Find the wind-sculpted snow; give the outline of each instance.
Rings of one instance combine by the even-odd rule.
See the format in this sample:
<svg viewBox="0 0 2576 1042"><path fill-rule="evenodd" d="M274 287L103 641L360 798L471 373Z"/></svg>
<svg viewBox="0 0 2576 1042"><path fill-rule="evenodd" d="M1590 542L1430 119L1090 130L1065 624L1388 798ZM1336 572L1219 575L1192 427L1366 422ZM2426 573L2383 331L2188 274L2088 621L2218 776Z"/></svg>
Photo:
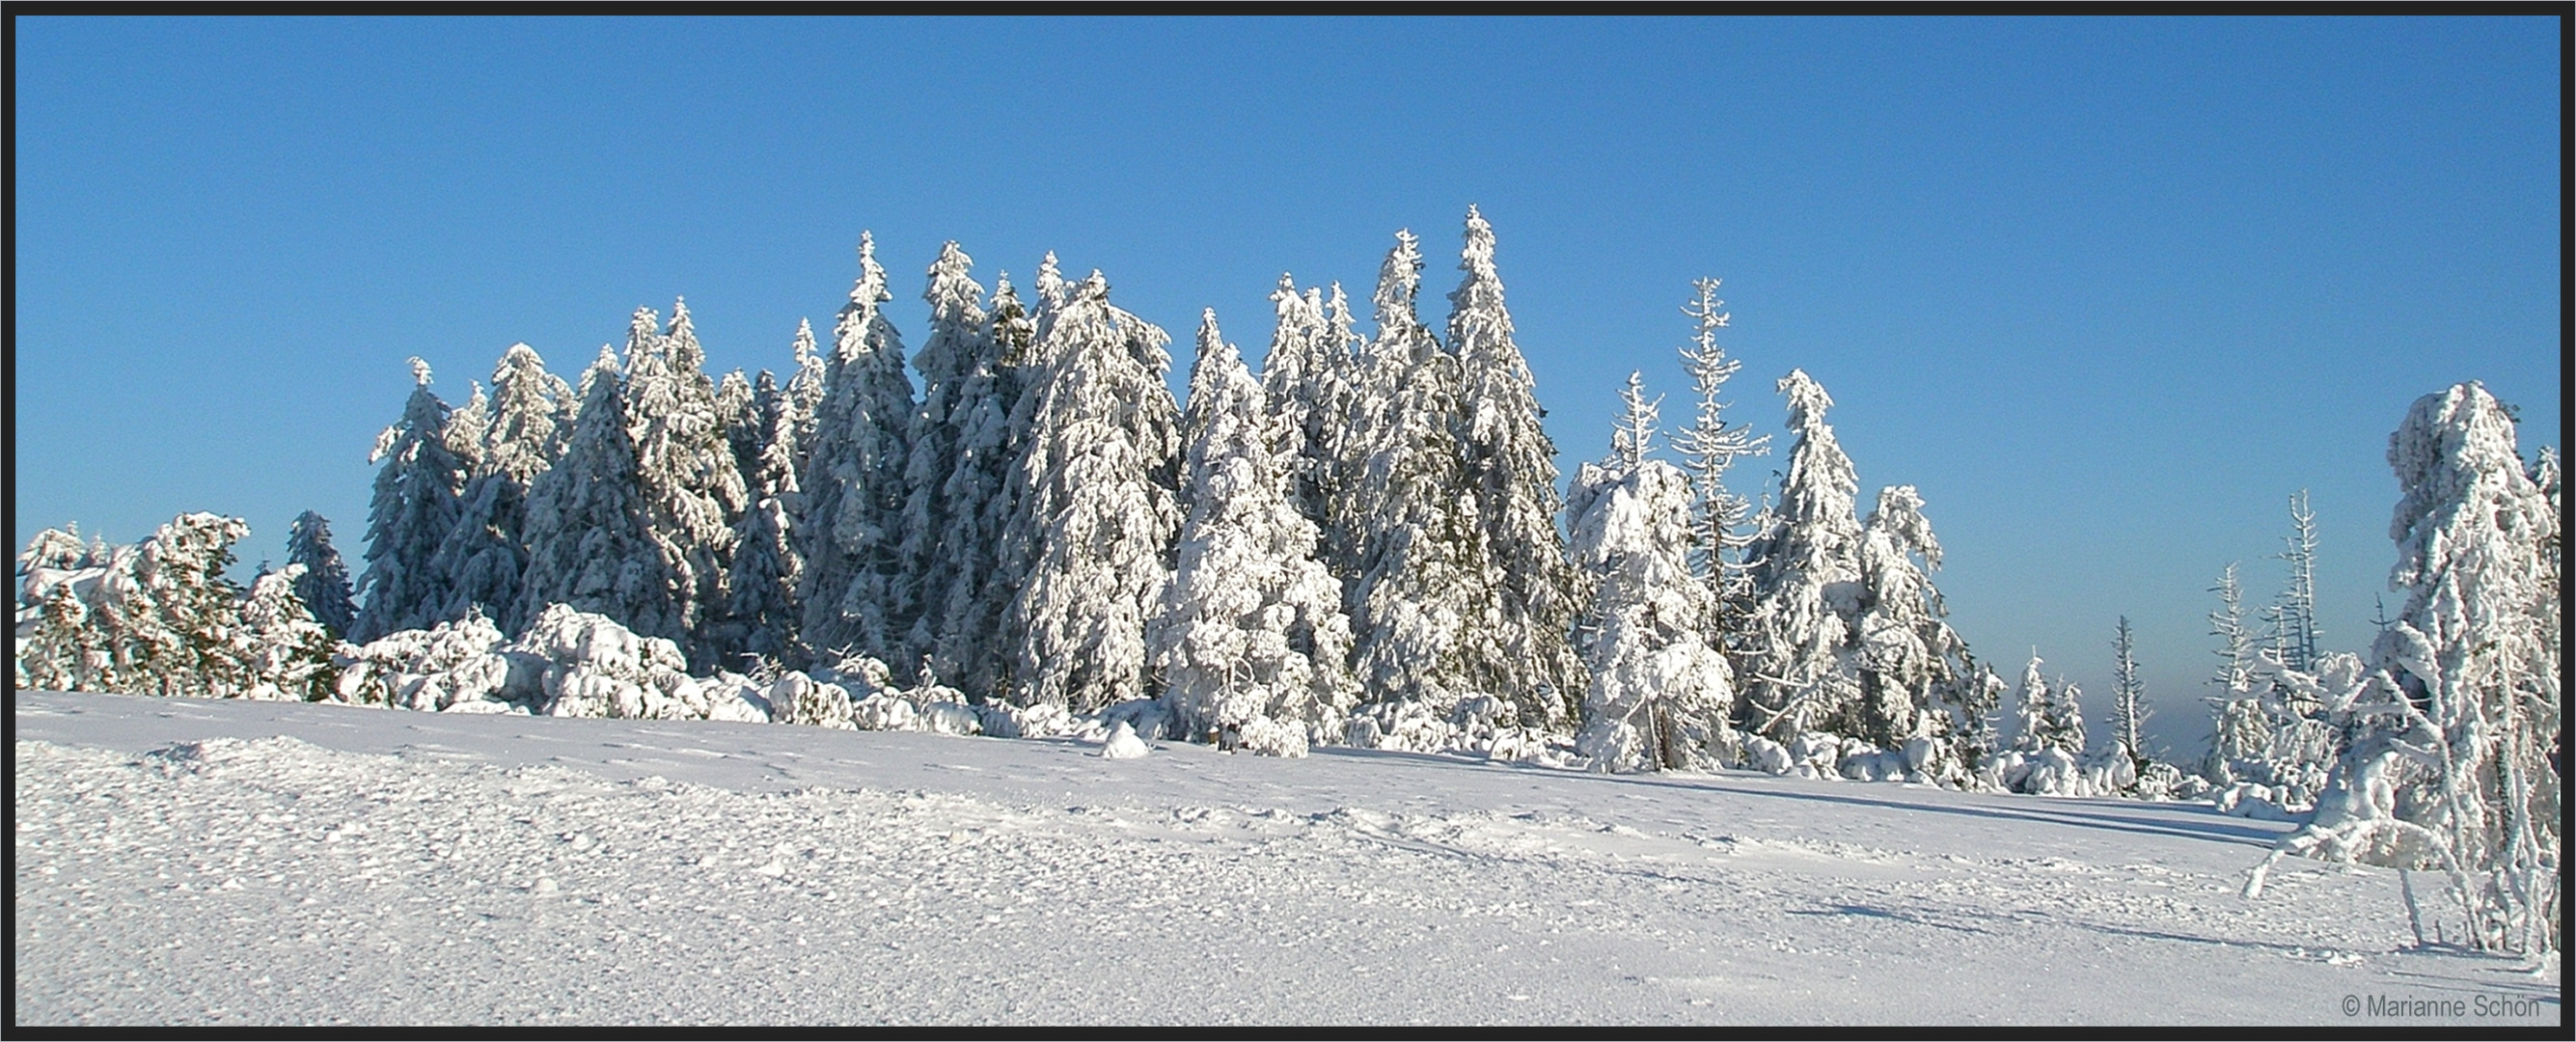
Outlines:
<svg viewBox="0 0 2576 1042"><path fill-rule="evenodd" d="M1137 760L1102 759L1096 743L673 722L385 712L334 706L19 693L13 782L16 1024L514 1023L1800 1023L2372 1022L2343 1013L2345 995L2469 999L2525 1012L2477 1023L2554 1023L2557 988L2498 959L2402 950L2391 872L2284 862L2259 901L2238 895L2245 873L2283 828L2174 804L2023 798L1734 774L1612 777L1324 747L1306 760L1234 755L1174 741Z"/></svg>

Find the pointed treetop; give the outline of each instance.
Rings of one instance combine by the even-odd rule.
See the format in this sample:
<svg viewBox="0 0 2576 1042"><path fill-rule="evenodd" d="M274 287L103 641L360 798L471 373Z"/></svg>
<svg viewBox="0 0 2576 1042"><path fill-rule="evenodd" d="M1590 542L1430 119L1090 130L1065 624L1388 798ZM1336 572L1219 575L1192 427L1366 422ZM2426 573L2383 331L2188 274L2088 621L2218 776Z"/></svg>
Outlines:
<svg viewBox="0 0 2576 1042"><path fill-rule="evenodd" d="M1643 393L1641 372L1633 370L1620 394L1623 412L1614 429L1611 462L1619 474L1635 473L1650 451L1661 396L1649 401Z"/></svg>
<svg viewBox="0 0 2576 1042"><path fill-rule="evenodd" d="M793 354L802 369L807 361L816 355L816 342L810 323L810 319L800 318L799 326L793 341Z"/></svg>
<svg viewBox="0 0 2576 1042"><path fill-rule="evenodd" d="M1056 254L1050 250L1043 257L1034 285L1039 294L1039 306L1043 309L1051 308L1060 304L1065 300L1066 284L1061 274Z"/></svg>
<svg viewBox="0 0 2576 1042"><path fill-rule="evenodd" d="M886 287L886 273L875 257L872 232L863 230L858 249L861 273L851 292L851 308L866 308L883 301L891 300L892 296Z"/></svg>
<svg viewBox="0 0 2576 1042"><path fill-rule="evenodd" d="M1480 276L1490 277L1494 274L1493 261L1495 237L1491 226L1481 215L1477 207L1471 204L1467 212L1460 268Z"/></svg>
<svg viewBox="0 0 2576 1042"><path fill-rule="evenodd" d="M1793 369L1791 373L1777 381L1777 391L1788 399L1789 418L1788 425L1792 429L1806 431L1823 426L1824 412L1834 404L1823 388L1800 369Z"/></svg>
<svg viewBox="0 0 2576 1042"><path fill-rule="evenodd" d="M416 386L423 387L429 386L432 381L431 366L418 356L413 356L407 360L416 382Z"/></svg>

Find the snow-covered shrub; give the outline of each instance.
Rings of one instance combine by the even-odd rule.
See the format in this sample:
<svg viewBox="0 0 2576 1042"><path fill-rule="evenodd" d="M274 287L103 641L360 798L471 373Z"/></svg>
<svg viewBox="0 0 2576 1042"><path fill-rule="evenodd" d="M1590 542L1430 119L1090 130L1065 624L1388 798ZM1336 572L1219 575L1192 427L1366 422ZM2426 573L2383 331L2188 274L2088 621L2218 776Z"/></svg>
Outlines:
<svg viewBox="0 0 2576 1042"><path fill-rule="evenodd" d="M465 618L439 624L431 628L395 631L364 645L343 644L334 661L339 670L335 699L343 703L445 712L466 703L496 702L504 712L511 703L531 708L544 700L543 663L513 657L501 631L478 611ZM464 712L483 708L469 705Z"/></svg>
<svg viewBox="0 0 2576 1042"><path fill-rule="evenodd" d="M1785 775L1791 773L1795 761L1788 747L1761 735L1748 735L1743 740L1742 763L1745 768L1775 775Z"/></svg>
<svg viewBox="0 0 2576 1042"><path fill-rule="evenodd" d="M724 672L700 682L707 701L707 718L711 720L750 723L765 723L770 721L770 709L766 693L767 686L745 675Z"/></svg>
<svg viewBox="0 0 2576 1042"><path fill-rule="evenodd" d="M920 729L917 711L913 703L906 699L882 692L878 692L850 703L850 721L853 726L862 730L887 731L913 730Z"/></svg>
<svg viewBox="0 0 2576 1042"><path fill-rule="evenodd" d="M668 639L638 635L610 618L558 604L547 606L508 650L542 662L542 713L553 716L658 719L705 718L708 709L706 696L686 670L686 661L676 643Z"/></svg>
<svg viewBox="0 0 2576 1042"><path fill-rule="evenodd" d="M2015 790L2026 794L2046 796L2083 796L2092 794L2092 788L2074 757L2061 748L2050 746L2026 757L2020 781Z"/></svg>
<svg viewBox="0 0 2576 1042"><path fill-rule="evenodd" d="M803 673L785 673L773 682L766 694L771 722L850 729L856 727L853 704L847 690L839 684L821 682Z"/></svg>
<svg viewBox="0 0 2576 1042"><path fill-rule="evenodd" d="M1396 751L1437 752L1449 749L1456 734L1456 727L1423 700L1368 704L1354 712L1346 732L1347 744L1356 747Z"/></svg>
<svg viewBox="0 0 2576 1042"><path fill-rule="evenodd" d="M983 732L979 716L971 707L961 701L938 700L917 703L916 718L920 729L948 735L976 735Z"/></svg>
<svg viewBox="0 0 2576 1042"><path fill-rule="evenodd" d="M1234 749L1264 755L1286 757L1304 757L1309 751L1307 727L1301 723L1282 722L1257 716L1238 726L1234 740Z"/></svg>
<svg viewBox="0 0 2576 1042"><path fill-rule="evenodd" d="M1064 706L1046 702L1024 707L995 702L972 707L979 719L983 733L1000 738L1057 738L1077 734L1081 729Z"/></svg>

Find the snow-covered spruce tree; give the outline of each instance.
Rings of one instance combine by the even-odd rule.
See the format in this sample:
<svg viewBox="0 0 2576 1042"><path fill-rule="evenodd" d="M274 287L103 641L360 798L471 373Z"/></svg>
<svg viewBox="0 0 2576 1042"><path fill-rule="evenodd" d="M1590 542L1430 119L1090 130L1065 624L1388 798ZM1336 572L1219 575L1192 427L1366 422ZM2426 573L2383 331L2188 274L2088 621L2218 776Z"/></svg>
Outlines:
<svg viewBox="0 0 2576 1042"><path fill-rule="evenodd" d="M1459 494L1467 479L1459 436L1464 427L1460 365L1416 318L1415 301L1421 264L1411 235L1401 231L1383 269L1376 297L1378 334L1370 346L1369 382L1357 398L1356 416L1373 448L1349 501L1346 525L1357 535L1356 577L1346 598L1355 631L1354 668L1365 699L1374 702L1423 702L1444 718L1465 696L1482 689L1467 643L1494 639L1491 630L1470 628L1493 616L1494 581L1473 496Z"/></svg>
<svg viewBox="0 0 2576 1042"><path fill-rule="evenodd" d="M1343 493L1327 500L1321 555L1343 586L1346 612L1356 620L1365 565L1361 559L1377 525L1375 505L1367 501L1370 462L1396 418L1390 414L1399 388L1411 370L1417 351L1439 351L1435 336L1417 319L1415 302L1423 263L1415 237L1407 230L1396 232L1396 243L1384 259L1373 299L1377 335L1358 345L1345 382L1345 400L1337 423L1342 433L1335 441L1332 468L1344 477Z"/></svg>
<svg viewBox="0 0 2576 1042"><path fill-rule="evenodd" d="M316 512L307 511L300 514L291 524L287 545L287 558L290 566L301 565L304 570L293 580L294 590L320 623L336 638L349 631L355 615L348 573L340 554L332 545L328 521Z"/></svg>
<svg viewBox="0 0 2576 1042"><path fill-rule="evenodd" d="M1730 314L1719 310L1723 302L1714 296L1721 280L1703 277L1693 282L1697 295L1681 309L1695 323L1693 342L1679 351L1686 373L1692 378L1695 408L1691 424L1676 431L1673 444L1693 482L1692 562L1717 599L1710 621L1710 639L1740 658L1742 630L1730 618L1749 608L1751 585L1739 556L1748 537L1740 533L1751 512L1751 500L1728 489L1723 478L1737 459L1767 453L1770 434L1752 435L1749 424L1730 423L1724 418L1723 384L1739 370L1742 363L1727 356L1715 337L1728 323Z"/></svg>
<svg viewBox="0 0 2576 1042"><path fill-rule="evenodd" d="M2351 737L2310 825L2282 841L2282 853L2444 871L2466 920L2465 942L2476 949L2538 955L2559 948L2562 794L2557 753L2563 706L2560 667L2534 613L2539 597L2556 578L2544 574L2548 542L2559 523L2518 457L2515 426L2507 411L2475 381L2418 399L2391 440L2388 459L2403 491L2390 527L2399 552L2390 587L2406 594L2405 606L2374 643L2371 674L2349 697L2325 699Z"/></svg>
<svg viewBox="0 0 2576 1042"><path fill-rule="evenodd" d="M636 455L624 410L619 365L613 350L604 345L599 357L582 377L583 403L561 461L536 478L530 493L526 533L530 557L514 618L532 621L550 605L565 604L580 611L605 615L638 634L665 636L686 632L662 554L650 536Z"/></svg>
<svg viewBox="0 0 2576 1042"><path fill-rule="evenodd" d="M805 514L801 524L806 562L804 638L820 661L835 661L844 652L874 657L908 679L915 663L901 662L898 643L910 626L912 586L903 572L900 554L908 452L905 438L914 407L900 336L880 308L891 298L884 271L874 257L872 236L863 232L859 250L861 273L838 319L804 480Z"/></svg>
<svg viewBox="0 0 2576 1042"><path fill-rule="evenodd" d="M2082 693L2078 685L2061 675L2051 690L2051 696L2041 718L2043 742L2049 747L2062 751L2071 757L2082 757L2089 746L2082 711Z"/></svg>
<svg viewBox="0 0 2576 1042"><path fill-rule="evenodd" d="M2026 755L2037 753L2056 744L2056 736L2052 734L2050 714L2057 699L2042 672L2043 661L2034 650L2027 664L2015 693L2016 732L2012 750Z"/></svg>
<svg viewBox="0 0 2576 1042"><path fill-rule="evenodd" d="M1655 415L1634 373L1621 397L1626 408L1607 461L1580 466L1568 504L1575 564L1590 574L1593 597L1576 624L1576 644L1590 675L1577 747L1598 771L1705 769L1734 760L1731 674L1724 657L1705 640L1713 598L1688 567L1693 494L1688 475L1668 463L1646 459Z"/></svg>
<svg viewBox="0 0 2576 1042"><path fill-rule="evenodd" d="M740 670L763 662L783 666L802 666L797 638L802 616L794 595L803 564L791 535L797 493L795 417L789 395L766 369L760 373L736 428L753 432L736 443L749 446L749 455L740 457L751 505L734 524L734 554L725 586L726 600L708 628L716 668Z"/></svg>
<svg viewBox="0 0 2576 1042"><path fill-rule="evenodd" d="M2144 772L2149 759L2144 752L2142 727L2150 712L2143 699L2144 689L2134 657L2134 633L2126 617L2120 616L2115 634L2114 686L2108 720L2114 739L2135 770Z"/></svg>
<svg viewBox="0 0 2576 1042"><path fill-rule="evenodd" d="M828 365L817 350L809 319L801 319L793 344L793 356L797 367L784 386L784 407L791 421L794 472L801 483L806 474L825 386Z"/></svg>
<svg viewBox="0 0 2576 1042"><path fill-rule="evenodd" d="M1265 405L1274 435L1273 454L1290 476L1292 504L1321 530L1331 524L1327 504L1338 494L1337 471L1329 445L1342 427L1340 410L1346 407L1349 356L1346 343L1335 341L1320 291L1298 292L1290 275L1283 274L1272 296L1277 321L1261 374Z"/></svg>
<svg viewBox="0 0 2576 1042"><path fill-rule="evenodd" d="M1744 548L1752 602L1744 620L1747 668L1740 682L1748 704L1742 716L1748 727L1784 744L1846 716L1861 695L1860 684L1845 657L1861 579L1858 560L1863 533L1855 512L1856 479L1852 465L1823 418L1831 397L1800 369L1779 380L1778 389L1788 402L1788 428L1797 435L1770 521Z"/></svg>
<svg viewBox="0 0 2576 1042"><path fill-rule="evenodd" d="M2265 614L2270 627L2270 651L2284 667L2301 672L2314 672L2318 656L2318 638L2315 618L2314 577L2316 531L2307 493L2304 489L2289 498L2293 532L2284 539L2284 551L2276 556L2288 564L2287 585Z"/></svg>
<svg viewBox="0 0 2576 1042"><path fill-rule="evenodd" d="M1471 652L1469 667L1478 689L1518 703L1524 721L1554 728L1572 721L1580 675L1570 640L1577 593L1556 518L1563 503L1556 487L1555 448L1543 429L1532 376L1516 343L1494 259L1495 239L1491 227L1471 205L1467 216L1460 268L1465 276L1450 296L1449 346L1462 366L1462 437L1468 486L1477 500L1477 519L1485 530L1485 548L1498 579L1492 616L1468 623L1474 630L1490 629L1501 654L1496 660Z"/></svg>
<svg viewBox="0 0 2576 1042"><path fill-rule="evenodd" d="M1008 606L1019 585L1018 573L1005 573L1001 549L1013 511L1008 490L1023 446L1023 429L1015 425L1036 332L1006 273L999 274L986 322L986 335L976 343L977 356L950 412L958 427L955 462L942 487L952 531L936 574L944 582L924 588L939 598L925 602L925 611L937 609L943 622L933 662L938 679L979 700L1005 695L1016 651L1000 639Z"/></svg>
<svg viewBox="0 0 2576 1042"><path fill-rule="evenodd" d="M623 405L635 448L648 533L661 555L680 629L677 633L642 632L680 642L701 670L715 665L716 653L707 630L710 608L720 615L726 599L724 583L733 553L733 525L748 504L739 466L733 455L713 383L704 370L704 356L684 301L675 302L668 334L655 334L653 312L639 308L630 334Z"/></svg>
<svg viewBox="0 0 2576 1042"><path fill-rule="evenodd" d="M1315 557L1317 529L1290 501L1292 476L1274 451L1263 386L1250 375L1233 345L1222 341L1212 308L1203 314L1181 433L1184 449L1178 494L1186 514L1178 533L1176 571L1146 634L1153 665L1182 736L1271 755L1303 755L1313 735L1338 736L1355 692L1346 665L1351 638L1338 584Z"/></svg>
<svg viewBox="0 0 2576 1042"><path fill-rule="evenodd" d="M449 407L430 391L431 371L417 356L409 360L416 383L400 420L380 433L369 462L385 461L374 483L368 534L367 569L359 581L361 606L350 627L351 639L364 642L398 630L428 627L446 605L448 589L432 560L460 518L459 498L467 468L446 443Z"/></svg>
<svg viewBox="0 0 2576 1042"><path fill-rule="evenodd" d="M1939 567L1942 554L1915 488L1911 485L1882 488L1874 511L1863 526L1858 562L1861 604L1854 632L1858 645L1857 672L1862 694L1854 736L1904 755L1908 773L1956 785L1980 772L1993 751L1987 723L1993 709L1981 671L1964 642L1945 620L1946 606L1928 574Z"/></svg>
<svg viewBox="0 0 2576 1042"><path fill-rule="evenodd" d="M955 545L958 506L948 496L948 480L957 470L968 387L986 361L987 318L983 304L983 287L971 278L972 259L950 240L930 267L923 298L931 307L931 331L910 361L923 380L923 398L910 420L904 481L907 489L902 524L901 567L918 585L913 623L902 635L897 659L916 666L935 658L953 576L947 569L964 548Z"/></svg>
<svg viewBox="0 0 2576 1042"><path fill-rule="evenodd" d="M560 424L572 391L561 379L548 372L534 349L514 343L496 366L493 376L494 394L487 411L468 407L455 414L480 431L472 452L460 503L460 516L433 560L447 587L447 599L436 615L443 620L460 618L477 609L507 632L517 629L521 621L515 615L526 562L526 500L530 483L560 456L566 431Z"/></svg>
<svg viewBox="0 0 2576 1042"><path fill-rule="evenodd" d="M148 610L132 580L133 546L110 547L98 539L83 545L75 525L39 531L16 559L17 589L13 646L14 681L19 689L94 691L141 690L136 667L139 648L122 636L139 622L128 617Z"/></svg>
<svg viewBox="0 0 2576 1042"><path fill-rule="evenodd" d="M1014 477L1014 519L1005 532L1005 555L1026 577L1009 611L1007 633L1017 654L1012 700L1021 706L1062 705L1078 713L1157 693L1147 667L1144 625L1161 601L1179 514L1175 493L1176 409L1165 383L1167 333L1109 303L1107 280L1096 272L1076 286L1040 330L1043 381L1028 389L1024 451Z"/></svg>
<svg viewBox="0 0 2576 1042"><path fill-rule="evenodd" d="M765 448L770 432L760 399L764 386L772 396L778 393L774 375L764 369L759 375L757 384L739 367L728 372L716 383L715 410L740 476L747 500L756 496L759 486L760 457Z"/></svg>
<svg viewBox="0 0 2576 1042"><path fill-rule="evenodd" d="M338 673L333 658L340 644L315 617L294 588L304 573L304 565L289 563L284 568L259 575L240 607L233 655L240 664L246 682L240 697L271 700L322 701L334 694Z"/></svg>
<svg viewBox="0 0 2576 1042"><path fill-rule="evenodd" d="M2221 694L2204 699L2212 706L2214 728L2211 748L2200 772L2213 785L2225 787L2238 781L2237 763L2262 758L2268 751L2272 726L2252 686L2257 657L2251 633L2245 621L2237 563L2230 562L2211 591L2219 596L2221 607L2207 616L2213 626L2210 635L2219 638L2219 647L2212 652L2221 659L2207 682L2218 687Z"/></svg>

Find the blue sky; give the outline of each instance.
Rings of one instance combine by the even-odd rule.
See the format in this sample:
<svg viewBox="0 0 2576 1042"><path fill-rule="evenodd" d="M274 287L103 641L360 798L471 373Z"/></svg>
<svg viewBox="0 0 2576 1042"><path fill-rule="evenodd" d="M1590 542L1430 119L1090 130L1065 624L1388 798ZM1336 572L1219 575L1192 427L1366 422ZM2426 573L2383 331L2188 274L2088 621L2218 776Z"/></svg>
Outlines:
<svg viewBox="0 0 2576 1042"><path fill-rule="evenodd" d="M2287 495L2310 488L2323 535L2318 581L2326 646L2360 651L2391 559L2386 438L2414 397L2472 378L2523 410L2525 450L2561 437L2559 23L2522 20L320 21L18 18L15 61L15 539L69 520L123 542L186 509L247 517L246 560L281 556L287 520L319 509L353 559L363 546L372 434L398 415L416 353L455 402L512 341L528 341L568 378L642 306L686 295L714 367L784 368L798 317L826 326L853 279L859 230L874 229L910 343L922 335L921 272L946 238L1025 285L1042 251L1110 276L1114 300L1173 331L1181 352L1203 306L1257 359L1280 271L1365 292L1397 227L1425 238L1427 319L1445 317L1462 212L1472 201L1493 221L1514 317L1566 465L1604 452L1616 387L1637 368L1678 419L1688 392L1674 359L1691 278L1724 278L1738 417L1778 430L1775 378L1799 366L1823 383L1864 488L1917 484L1949 558L1937 577L1962 635L2010 677L2032 646L2102 702L2116 617L2133 618L2161 735L2197 754L2212 579L2239 559L2256 602L2278 589ZM1767 477L1778 456L1739 468L1740 487Z"/></svg>

